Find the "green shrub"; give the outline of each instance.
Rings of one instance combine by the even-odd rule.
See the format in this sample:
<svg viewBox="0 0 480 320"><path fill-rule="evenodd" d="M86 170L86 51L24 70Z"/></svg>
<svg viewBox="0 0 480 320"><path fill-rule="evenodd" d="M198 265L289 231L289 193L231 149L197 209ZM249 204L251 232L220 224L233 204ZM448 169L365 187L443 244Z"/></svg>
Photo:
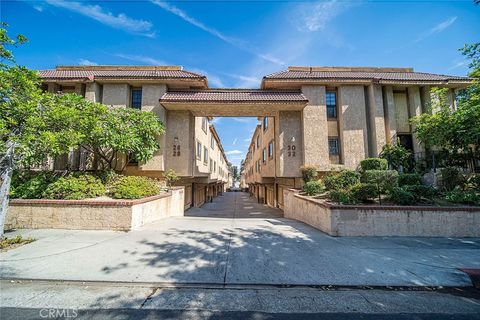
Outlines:
<svg viewBox="0 0 480 320"><path fill-rule="evenodd" d="M390 190L389 197L390 200L397 204L404 205L411 205L415 204L415 199L412 193L407 191L402 188L398 187L395 187Z"/></svg>
<svg viewBox="0 0 480 320"><path fill-rule="evenodd" d="M47 172L15 172L12 178L10 193L10 198L33 199L39 199L43 198L43 194L45 190L52 183L58 179L59 175L49 171Z"/></svg>
<svg viewBox="0 0 480 320"><path fill-rule="evenodd" d="M121 176L118 174L113 170L107 170L97 173L98 178L106 185L112 184L112 183Z"/></svg>
<svg viewBox="0 0 480 320"><path fill-rule="evenodd" d="M314 166L308 165L304 165L306 166L301 166L300 169L304 183L308 183L310 181L314 180L317 176L317 168Z"/></svg>
<svg viewBox="0 0 480 320"><path fill-rule="evenodd" d="M160 193L160 187L157 181L146 177L136 176L121 176L115 181L111 187L110 191L110 195L114 198L119 199L137 199L146 197L156 195Z"/></svg>
<svg viewBox="0 0 480 320"><path fill-rule="evenodd" d="M398 185L398 172L394 170L367 170L362 173L361 181L364 183L373 184L377 186L378 192L382 194L386 193L390 190Z"/></svg>
<svg viewBox="0 0 480 320"><path fill-rule="evenodd" d="M386 159L391 168L398 170L402 167L407 170L411 169L413 161L412 153L403 146L402 146L398 140L397 143L384 145L380 154L380 158Z"/></svg>
<svg viewBox="0 0 480 320"><path fill-rule="evenodd" d="M353 198L351 193L347 190L333 190L329 192L329 198L334 202L341 204L357 204L357 199Z"/></svg>
<svg viewBox="0 0 480 320"><path fill-rule="evenodd" d="M350 195L352 198L359 202L365 202L369 200L372 200L378 197L378 191L377 186L373 184L368 184L360 183L353 186L349 189Z"/></svg>
<svg viewBox="0 0 480 320"><path fill-rule="evenodd" d="M180 178L176 172L172 169L168 169L165 174L165 178L168 186L172 186L173 184L174 183L181 179Z"/></svg>
<svg viewBox="0 0 480 320"><path fill-rule="evenodd" d="M413 195L415 202L430 202L434 199L437 194L438 193L436 189L430 186L420 185L409 185L401 187L406 191L409 192Z"/></svg>
<svg viewBox="0 0 480 320"><path fill-rule="evenodd" d="M453 203L469 204L473 205L480 204L480 193L472 191L464 191L459 187L458 187L453 190L448 192L445 197L446 200Z"/></svg>
<svg viewBox="0 0 480 320"><path fill-rule="evenodd" d="M409 186L422 185L421 176L417 173L403 173L405 174L400 174L398 177L398 186L402 187L405 186Z"/></svg>
<svg viewBox="0 0 480 320"><path fill-rule="evenodd" d="M101 180L89 174L73 174L66 177L63 177L52 183L48 186L44 193L44 197L48 199L54 199L77 200L88 198L93 198L105 194L105 187Z"/></svg>
<svg viewBox="0 0 480 320"><path fill-rule="evenodd" d="M360 162L360 166L362 171L373 170L387 170L388 168L388 162L386 159L380 158L366 158Z"/></svg>
<svg viewBox="0 0 480 320"><path fill-rule="evenodd" d="M466 185L468 189L480 191L480 174L476 173L478 174L472 174L467 180L467 181Z"/></svg>
<svg viewBox="0 0 480 320"><path fill-rule="evenodd" d="M313 180L315 181L310 181L305 184L303 188L304 191L307 195L312 196L317 195L325 191L325 187L322 181L318 180Z"/></svg>
<svg viewBox="0 0 480 320"><path fill-rule="evenodd" d="M448 167L440 170L441 178L441 185L445 191L450 191L456 188L457 186L462 187L465 183L464 177L460 170L458 168L454 167Z"/></svg>
<svg viewBox="0 0 480 320"><path fill-rule="evenodd" d="M339 171L331 171L328 175L324 177L323 181L327 190L335 190L346 189L360 182L360 175L358 172L351 170L343 170Z"/></svg>

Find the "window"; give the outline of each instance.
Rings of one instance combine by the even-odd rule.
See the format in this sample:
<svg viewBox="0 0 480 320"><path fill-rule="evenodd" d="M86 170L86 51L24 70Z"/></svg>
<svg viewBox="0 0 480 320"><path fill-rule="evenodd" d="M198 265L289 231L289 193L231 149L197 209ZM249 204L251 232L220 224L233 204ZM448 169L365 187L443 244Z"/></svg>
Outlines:
<svg viewBox="0 0 480 320"><path fill-rule="evenodd" d="M207 122L208 122L206 117L203 117L202 120L202 129L205 133L206 135L207 131Z"/></svg>
<svg viewBox="0 0 480 320"><path fill-rule="evenodd" d="M131 92L131 107L137 109L141 109L142 95L142 89L132 89Z"/></svg>
<svg viewBox="0 0 480 320"><path fill-rule="evenodd" d="M263 149L262 158L263 162L265 163L267 159L267 152L266 148Z"/></svg>
<svg viewBox="0 0 480 320"><path fill-rule="evenodd" d="M197 142L197 148L196 155L197 159L201 160L202 152L202 145L198 140Z"/></svg>
<svg viewBox="0 0 480 320"><path fill-rule="evenodd" d="M335 155L335 156L339 155L338 138L329 138L328 142L329 146L329 155Z"/></svg>
<svg viewBox="0 0 480 320"><path fill-rule="evenodd" d="M204 157L203 161L206 166L208 163L208 151L207 147L204 146Z"/></svg>
<svg viewBox="0 0 480 320"><path fill-rule="evenodd" d="M257 149L260 147L259 136L257 136L256 139L256 145Z"/></svg>
<svg viewBox="0 0 480 320"><path fill-rule="evenodd" d="M263 129L264 131L268 129L268 117L264 117L263 120Z"/></svg>
<svg viewBox="0 0 480 320"><path fill-rule="evenodd" d="M211 144L211 148L214 149L215 145L215 139L213 133L211 136L211 142L210 140Z"/></svg>
<svg viewBox="0 0 480 320"><path fill-rule="evenodd" d="M337 106L336 108L337 101L336 96L336 92L332 91L328 91L327 93L326 91L326 102L327 114L327 118L337 118L337 110L336 112Z"/></svg>
<svg viewBox="0 0 480 320"><path fill-rule="evenodd" d="M273 158L273 141L271 141L268 146L268 156L269 158Z"/></svg>
<svg viewBox="0 0 480 320"><path fill-rule="evenodd" d="M213 166L213 171L215 174L216 170L216 161L214 161Z"/></svg>

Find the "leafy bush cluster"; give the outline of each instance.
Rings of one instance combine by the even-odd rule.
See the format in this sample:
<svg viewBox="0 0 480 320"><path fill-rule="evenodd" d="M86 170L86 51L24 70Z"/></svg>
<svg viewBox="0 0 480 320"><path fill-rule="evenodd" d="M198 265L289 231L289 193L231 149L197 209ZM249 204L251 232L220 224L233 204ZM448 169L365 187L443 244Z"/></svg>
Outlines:
<svg viewBox="0 0 480 320"><path fill-rule="evenodd" d="M145 177L123 176L117 174L113 171L106 171L98 174L82 173L74 173L64 176L58 173L50 172L22 172L14 174L10 195L11 198L33 199L53 199L78 200L96 197L106 195L119 199L136 199L153 195L160 193L160 188L156 180L150 179Z"/></svg>
<svg viewBox="0 0 480 320"><path fill-rule="evenodd" d="M318 180L312 180L314 181L309 181L306 183L305 184L303 188L304 191L307 195L312 196L317 195L325 191L325 187L322 181Z"/></svg>
<svg viewBox="0 0 480 320"><path fill-rule="evenodd" d="M120 199L137 199L155 195L159 194L161 189L157 181L146 177L136 176L122 176L115 181L112 185L110 190L110 194L113 198Z"/></svg>
<svg viewBox="0 0 480 320"><path fill-rule="evenodd" d="M100 179L92 175L86 174L80 175L70 175L66 177L62 177L49 185L48 186L44 193L44 197L49 199L79 200L89 198L94 198L104 194L106 190L104 185Z"/></svg>
<svg viewBox="0 0 480 320"><path fill-rule="evenodd" d="M358 172L351 170L343 170L339 171L331 171L328 175L324 177L323 181L327 190L339 190L346 189L360 182L360 175Z"/></svg>
<svg viewBox="0 0 480 320"><path fill-rule="evenodd" d="M305 166L301 166L300 169L304 183L307 183L313 180L317 177L317 169L315 166L309 165L303 165Z"/></svg>
<svg viewBox="0 0 480 320"><path fill-rule="evenodd" d="M362 172L364 172L370 170L387 170L388 168L388 162L386 159L380 158L366 158L360 162L360 164Z"/></svg>

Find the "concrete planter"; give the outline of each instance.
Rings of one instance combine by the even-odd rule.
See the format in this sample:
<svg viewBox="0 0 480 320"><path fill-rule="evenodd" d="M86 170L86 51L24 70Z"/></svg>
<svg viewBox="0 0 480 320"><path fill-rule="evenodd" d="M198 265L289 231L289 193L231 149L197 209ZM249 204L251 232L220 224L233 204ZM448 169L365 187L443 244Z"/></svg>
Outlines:
<svg viewBox="0 0 480 320"><path fill-rule="evenodd" d="M423 206L397 206L363 205L354 206L350 205L334 205L312 198L300 195L297 189L284 190L284 217L297 220L308 224L332 236L406 236L429 237L480 237L480 207L445 207Z"/></svg>
<svg viewBox="0 0 480 320"><path fill-rule="evenodd" d="M10 201L6 222L5 229L15 229L19 228L36 229L48 228L57 229L78 229L101 230L135 230L148 223L154 222L170 216L183 216L184 210L184 187L175 187L169 192L155 196L136 200L42 200L15 199Z"/></svg>

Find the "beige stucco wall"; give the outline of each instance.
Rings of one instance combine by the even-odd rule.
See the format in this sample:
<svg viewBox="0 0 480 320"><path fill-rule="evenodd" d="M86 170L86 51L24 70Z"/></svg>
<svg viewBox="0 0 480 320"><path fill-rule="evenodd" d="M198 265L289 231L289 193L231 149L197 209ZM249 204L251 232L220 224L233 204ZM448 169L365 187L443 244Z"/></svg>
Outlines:
<svg viewBox="0 0 480 320"><path fill-rule="evenodd" d="M39 203L34 200L11 200L9 207L5 225L5 229L75 229L98 230L129 230L139 228L145 224L160 220L166 217L183 215L184 197L184 188L177 188L159 198L154 198L150 201L142 203L128 205L115 203L120 201L89 201L75 201L57 200L46 203Z"/></svg>
<svg viewBox="0 0 480 320"><path fill-rule="evenodd" d="M396 109L394 100L393 89L391 86L386 86L384 89L384 101L385 119L386 141L388 143L394 143L397 141L393 141L397 131L396 113Z"/></svg>
<svg viewBox="0 0 480 320"><path fill-rule="evenodd" d="M297 177L301 176L299 168L303 163L303 134L301 125L302 121L302 116L300 111L280 111L278 118L279 125L275 127L279 129L276 133L276 152L277 158L276 167L277 165L276 174L277 177ZM295 156L288 156L288 145L295 146ZM295 138L295 142L291 142L293 136Z"/></svg>
<svg viewBox="0 0 480 320"><path fill-rule="evenodd" d="M131 229L133 230L138 229L149 223L156 222L164 218L183 216L184 212L184 204L185 190L182 186L171 190L171 196L170 196L146 203L135 205L131 207L132 214L131 219Z"/></svg>
<svg viewBox="0 0 480 320"><path fill-rule="evenodd" d="M193 144L194 116L188 111L167 111L167 123L165 151L164 157L165 159L165 169L173 169L179 176L192 176L192 162L194 149ZM180 146L180 156L173 156L174 139L178 137L178 142Z"/></svg>
<svg viewBox="0 0 480 320"><path fill-rule="evenodd" d="M298 195L298 190L284 190L284 217L299 220L333 236L404 236L427 237L480 237L480 208L471 208L467 209L461 208L424 207L414 206L410 207L392 206L330 206L319 200Z"/></svg>
<svg viewBox="0 0 480 320"><path fill-rule="evenodd" d="M408 87L408 104L410 112L410 117L414 117L419 115L422 113L422 109L420 93L419 87L415 86L416 87ZM424 148L421 146L419 140L415 137L417 136L413 135L413 148L415 153L422 152ZM415 128L412 124L412 133Z"/></svg>
<svg viewBox="0 0 480 320"><path fill-rule="evenodd" d="M90 101L97 102L102 102L102 89L101 85L96 82L91 82L86 84L85 95L85 99Z"/></svg>
<svg viewBox="0 0 480 320"><path fill-rule="evenodd" d="M262 177L275 177L275 143L274 139L275 133L275 117L268 117L268 125L267 130L263 130L263 123L262 121L261 140L262 145L260 152L263 153L263 149L265 149L267 155L266 162L262 164ZM268 157L268 146L270 142L273 142L273 158ZM262 156L263 160L263 154Z"/></svg>
<svg viewBox="0 0 480 320"><path fill-rule="evenodd" d="M302 114L303 157L304 155L303 163L309 165L315 165L320 170L328 170L330 166L328 147L328 132L326 108L326 100L325 96L326 90L324 86L302 86L302 92L309 101L307 106L303 109Z"/></svg>
<svg viewBox="0 0 480 320"><path fill-rule="evenodd" d="M163 106L160 105L159 100L164 93L166 92L167 88L164 84L158 85L142 85L142 104L141 111L152 112L157 115L159 119L166 125L166 111ZM139 164L139 169L143 171L161 171L165 170L165 153L168 152L165 148L166 144L166 135L164 134L157 137L160 148L149 161L143 164Z"/></svg>
<svg viewBox="0 0 480 320"><path fill-rule="evenodd" d="M122 108L130 106L130 86L127 84L117 84L107 83L103 85L103 94L102 103L109 106L116 108Z"/></svg>
<svg viewBox="0 0 480 320"><path fill-rule="evenodd" d="M379 85L369 85L367 91L368 89L368 102L369 126L370 130L369 135L369 157L377 157L382 149L382 147L386 144L385 121L383 102L382 87Z"/></svg>
<svg viewBox="0 0 480 320"><path fill-rule="evenodd" d="M368 150L367 134L366 113L364 90L364 86L343 86L338 88L338 92L340 136L341 150L343 158L343 164L347 167L352 168L356 168L361 160L365 158Z"/></svg>

